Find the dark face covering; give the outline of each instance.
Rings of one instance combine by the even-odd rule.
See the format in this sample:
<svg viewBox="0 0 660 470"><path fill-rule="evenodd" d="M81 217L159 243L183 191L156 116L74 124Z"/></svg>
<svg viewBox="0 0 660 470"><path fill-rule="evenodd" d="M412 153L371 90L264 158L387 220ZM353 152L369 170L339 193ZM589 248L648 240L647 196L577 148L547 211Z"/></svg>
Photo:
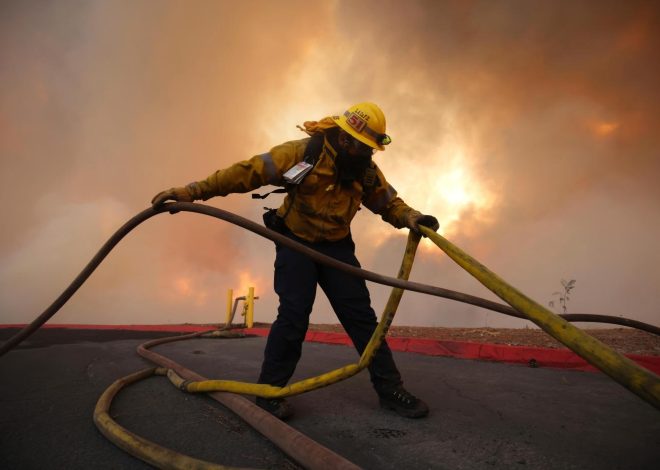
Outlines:
<svg viewBox="0 0 660 470"><path fill-rule="evenodd" d="M354 139L350 139L348 148L337 146L338 150L336 160L336 165L338 170L340 183L344 186L351 186L354 181L361 181L367 168L371 166L373 150L368 146Z"/></svg>
<svg viewBox="0 0 660 470"><path fill-rule="evenodd" d="M351 155L346 149L340 149L337 154L336 163L339 173L339 180L343 186L350 186L355 181L361 181L364 176L365 170L370 167L372 158L371 154L367 155Z"/></svg>

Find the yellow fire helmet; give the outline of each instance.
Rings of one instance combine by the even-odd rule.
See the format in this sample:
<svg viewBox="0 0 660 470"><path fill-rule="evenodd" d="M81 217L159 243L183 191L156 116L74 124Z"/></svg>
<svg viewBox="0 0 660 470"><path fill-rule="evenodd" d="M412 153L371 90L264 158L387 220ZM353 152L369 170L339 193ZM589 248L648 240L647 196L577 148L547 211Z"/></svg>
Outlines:
<svg viewBox="0 0 660 470"><path fill-rule="evenodd" d="M351 107L340 116L332 116L332 118L339 127L361 142L375 149L385 151L385 146L391 143L391 138L385 133L386 129L386 122L385 117L382 111L376 104L369 102L362 102Z"/></svg>

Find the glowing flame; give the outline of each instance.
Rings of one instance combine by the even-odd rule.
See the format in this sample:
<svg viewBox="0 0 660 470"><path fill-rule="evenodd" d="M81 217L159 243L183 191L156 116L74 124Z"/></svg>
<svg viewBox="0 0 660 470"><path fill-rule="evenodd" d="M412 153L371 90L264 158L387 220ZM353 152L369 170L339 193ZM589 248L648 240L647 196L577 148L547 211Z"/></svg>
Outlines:
<svg viewBox="0 0 660 470"><path fill-rule="evenodd" d="M479 223L485 224L492 223L488 213L495 203L495 196L488 191L472 170L470 162L459 145L446 145L430 156L425 164L411 164L402 158L393 160L382 159L382 167L386 176L390 175L395 182L399 195L412 207L424 213L435 216L440 224L439 234L451 237L458 233L472 233ZM360 232L375 249L392 237L407 236L408 231L399 231L385 230L381 224L371 222L360 227ZM432 242L424 238L421 246L426 247L434 246ZM417 153L411 149L412 154Z"/></svg>
<svg viewBox="0 0 660 470"><path fill-rule="evenodd" d="M446 206L456 215L466 206L476 199L475 194L471 193L468 183L468 176L465 175L465 170L460 167L456 167L444 174L436 181L432 192L444 200Z"/></svg>
<svg viewBox="0 0 660 470"><path fill-rule="evenodd" d="M188 296L192 293L191 283L191 279L182 277L174 281L175 290L179 295L184 296Z"/></svg>
<svg viewBox="0 0 660 470"><path fill-rule="evenodd" d="M587 124L592 133L598 137L604 138L611 135L619 129L621 123L609 121L593 121Z"/></svg>
<svg viewBox="0 0 660 470"><path fill-rule="evenodd" d="M253 276L250 272L246 271L239 272L239 285L238 289L234 290L234 296L242 296L247 295L248 291L250 287L254 287L255 295L258 295L258 285L261 280L261 278Z"/></svg>
<svg viewBox="0 0 660 470"><path fill-rule="evenodd" d="M189 299L193 301L196 306L205 306L208 295L206 290L199 288L192 278L185 276L181 276L173 280L173 292L178 299Z"/></svg>
<svg viewBox="0 0 660 470"><path fill-rule="evenodd" d="M432 159L439 162L436 168L424 168L424 174L417 174L416 179L424 184L409 184L405 189L407 198L414 200L421 210L438 218L441 226L439 232L444 235L453 233L461 228L459 223L465 212L469 211L479 216L492 206L493 198L483 188L481 184L471 172L468 161L459 147L454 147L453 155L449 158L443 155Z"/></svg>

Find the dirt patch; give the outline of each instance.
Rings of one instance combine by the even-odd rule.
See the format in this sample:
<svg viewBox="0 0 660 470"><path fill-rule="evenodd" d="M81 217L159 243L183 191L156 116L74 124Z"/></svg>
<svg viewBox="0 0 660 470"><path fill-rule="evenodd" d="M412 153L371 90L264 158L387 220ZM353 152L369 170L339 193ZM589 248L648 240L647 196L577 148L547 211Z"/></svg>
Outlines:
<svg viewBox="0 0 660 470"><path fill-rule="evenodd" d="M455 328L433 327L391 326L389 336L396 337L424 338L451 341L461 341L522 346L530 346L558 349L566 347L541 330L529 328L516 329L496 328ZM584 331L621 353L660 356L660 337L646 332L629 328L611 328L607 329L584 329ZM310 331L344 332L343 328L337 324L311 324ZM267 328L271 325L262 323L254 326Z"/></svg>

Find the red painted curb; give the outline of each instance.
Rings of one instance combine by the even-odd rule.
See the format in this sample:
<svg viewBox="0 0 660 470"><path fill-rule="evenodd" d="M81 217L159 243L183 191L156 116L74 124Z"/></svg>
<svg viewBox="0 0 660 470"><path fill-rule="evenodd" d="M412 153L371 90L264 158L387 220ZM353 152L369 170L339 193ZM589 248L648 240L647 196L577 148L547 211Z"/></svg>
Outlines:
<svg viewBox="0 0 660 470"><path fill-rule="evenodd" d="M599 372L597 368L592 366L579 356L570 350L480 343L438 340L418 338L388 337L387 342L391 350L434 356L438 356L524 364L529 365L533 363L535 367L547 367ZM352 346L352 342L345 333L307 332L306 341ZM625 356L655 373L660 375L660 356L646 356L629 354ZM268 329L249 329L245 331L262 336L268 335Z"/></svg>
<svg viewBox="0 0 660 470"><path fill-rule="evenodd" d="M554 349L533 347L439 340L416 338L388 337L387 342L391 350L431 356L438 356L522 364L546 367L598 372L599 371L569 349ZM214 325L92 325L74 324L70 325L48 324L41 328L116 330L151 331L161 331L188 333L214 329ZM305 336L305 341L337 345L352 346L352 342L345 333L309 331ZM647 356L630 354L625 356L657 374L660 374L660 356ZM243 329L246 333L261 336L267 336L270 330L265 328ZM0 328L23 328L25 324L12 324L10 325L0 325Z"/></svg>
<svg viewBox="0 0 660 470"><path fill-rule="evenodd" d="M395 351L409 352L423 355L473 359L531 365L535 367L547 367L598 372L598 370L572 351L567 349L556 349L520 346L513 346L494 344L438 340L418 338L388 337L387 342L390 348ZM305 340L318 343L352 346L351 341L345 333L337 333L312 331L307 333ZM625 355L642 366L660 375L660 356ZM243 330L249 334L267 336L270 329L256 328Z"/></svg>

